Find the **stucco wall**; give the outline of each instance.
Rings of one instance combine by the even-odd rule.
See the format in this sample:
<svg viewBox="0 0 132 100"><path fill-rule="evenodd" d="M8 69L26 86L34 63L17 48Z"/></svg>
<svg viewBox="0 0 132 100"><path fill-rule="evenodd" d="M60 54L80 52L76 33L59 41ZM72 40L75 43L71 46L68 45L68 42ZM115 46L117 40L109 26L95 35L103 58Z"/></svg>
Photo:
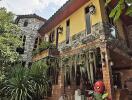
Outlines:
<svg viewBox="0 0 132 100"><path fill-rule="evenodd" d="M69 18L70 20L70 36L72 36L80 32L85 30L86 28L85 12L85 8L91 4L95 5L96 9L96 13L95 14L91 16L91 26L99 22L101 22L102 18L101 17L100 9L99 0L90 0L89 2L84 5L72 14L67 18L61 22L49 32L48 33L49 35L54 28L56 31L57 27L61 26L62 28L63 26L63 33L61 34L59 34L59 43L66 40L66 22Z"/></svg>

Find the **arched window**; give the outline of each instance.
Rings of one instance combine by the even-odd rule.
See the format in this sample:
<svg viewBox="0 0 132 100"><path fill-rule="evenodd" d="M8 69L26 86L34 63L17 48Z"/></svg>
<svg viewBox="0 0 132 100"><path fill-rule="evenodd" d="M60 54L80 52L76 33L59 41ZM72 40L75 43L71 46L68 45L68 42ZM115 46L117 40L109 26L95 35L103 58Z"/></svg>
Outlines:
<svg viewBox="0 0 132 100"><path fill-rule="evenodd" d="M55 38L55 31L53 30L50 34L49 38L49 42L52 43L54 42Z"/></svg>
<svg viewBox="0 0 132 100"><path fill-rule="evenodd" d="M21 35L20 38L22 42L22 48L24 48L25 47L26 37L25 35Z"/></svg>
<svg viewBox="0 0 132 100"><path fill-rule="evenodd" d="M25 35L21 35L20 38L22 42L22 45L15 50L20 54L24 54L25 44L26 40L26 36Z"/></svg>
<svg viewBox="0 0 132 100"><path fill-rule="evenodd" d="M34 49L35 51L38 46L39 38L37 37L35 40L34 47L33 51Z"/></svg>
<svg viewBox="0 0 132 100"><path fill-rule="evenodd" d="M23 38L23 42L22 47L24 48L25 47L26 37L24 34Z"/></svg>

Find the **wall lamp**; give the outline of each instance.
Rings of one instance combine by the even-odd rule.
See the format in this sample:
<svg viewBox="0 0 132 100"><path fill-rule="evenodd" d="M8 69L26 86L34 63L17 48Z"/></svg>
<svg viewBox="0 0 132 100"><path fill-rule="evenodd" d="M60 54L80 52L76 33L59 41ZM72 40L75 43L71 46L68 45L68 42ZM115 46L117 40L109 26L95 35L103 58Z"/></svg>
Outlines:
<svg viewBox="0 0 132 100"><path fill-rule="evenodd" d="M63 27L59 26L57 29L58 33L61 34L63 33Z"/></svg>
<svg viewBox="0 0 132 100"><path fill-rule="evenodd" d="M89 12L91 15L95 14L96 10L94 5L93 4L89 6Z"/></svg>
<svg viewBox="0 0 132 100"><path fill-rule="evenodd" d="M113 67L114 65L114 63L110 58L109 63L110 67Z"/></svg>

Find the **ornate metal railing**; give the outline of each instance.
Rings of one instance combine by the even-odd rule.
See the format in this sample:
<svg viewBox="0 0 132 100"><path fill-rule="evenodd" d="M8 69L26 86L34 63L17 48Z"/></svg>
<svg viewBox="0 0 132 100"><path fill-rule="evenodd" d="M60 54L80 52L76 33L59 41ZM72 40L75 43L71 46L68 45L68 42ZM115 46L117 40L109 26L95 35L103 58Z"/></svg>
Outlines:
<svg viewBox="0 0 132 100"><path fill-rule="evenodd" d="M66 42L65 41L59 44L59 49L60 51L67 50L69 49L78 47L78 46L83 44L87 44L94 41L98 39L101 41L99 42L105 42L103 41L107 42L108 46L111 45L113 45L113 49L115 47L117 47L127 52L126 50L128 50L128 48L125 40L121 38L116 27L106 22L102 22L98 23L92 26L92 32L91 34L87 34L85 30L80 32L76 34L70 38L70 44L66 44Z"/></svg>

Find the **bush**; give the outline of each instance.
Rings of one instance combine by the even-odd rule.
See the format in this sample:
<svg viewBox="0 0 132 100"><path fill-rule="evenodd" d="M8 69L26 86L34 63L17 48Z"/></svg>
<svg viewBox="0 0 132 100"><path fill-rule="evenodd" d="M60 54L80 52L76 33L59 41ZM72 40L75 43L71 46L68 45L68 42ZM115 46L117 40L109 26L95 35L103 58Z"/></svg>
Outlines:
<svg viewBox="0 0 132 100"><path fill-rule="evenodd" d="M12 68L11 74L10 72L9 74L0 85L1 90L0 88L0 90L2 94L1 96L8 98L8 99L5 100L9 100L37 100L41 99L46 92L48 88L48 82L47 84L48 80L46 74L47 67L46 64L41 61L37 61L39 62L36 62L32 65L31 69L26 68L19 65L19 66Z"/></svg>
<svg viewBox="0 0 132 100"><path fill-rule="evenodd" d="M6 79L4 83L4 87L2 88L3 92L5 95L6 96L11 100L26 100L28 98L32 99L31 95L29 94L34 92L34 88L33 90L32 85L29 80L28 73L29 70L20 66L12 70L12 74L9 79Z"/></svg>
<svg viewBox="0 0 132 100"><path fill-rule="evenodd" d="M44 94L47 92L48 88L48 79L46 74L47 70L47 65L42 62L43 61L39 61L34 63L33 64L31 68L29 73L30 79L30 80L32 83L32 85L34 88L35 89L34 98L38 100L42 98L43 98Z"/></svg>

